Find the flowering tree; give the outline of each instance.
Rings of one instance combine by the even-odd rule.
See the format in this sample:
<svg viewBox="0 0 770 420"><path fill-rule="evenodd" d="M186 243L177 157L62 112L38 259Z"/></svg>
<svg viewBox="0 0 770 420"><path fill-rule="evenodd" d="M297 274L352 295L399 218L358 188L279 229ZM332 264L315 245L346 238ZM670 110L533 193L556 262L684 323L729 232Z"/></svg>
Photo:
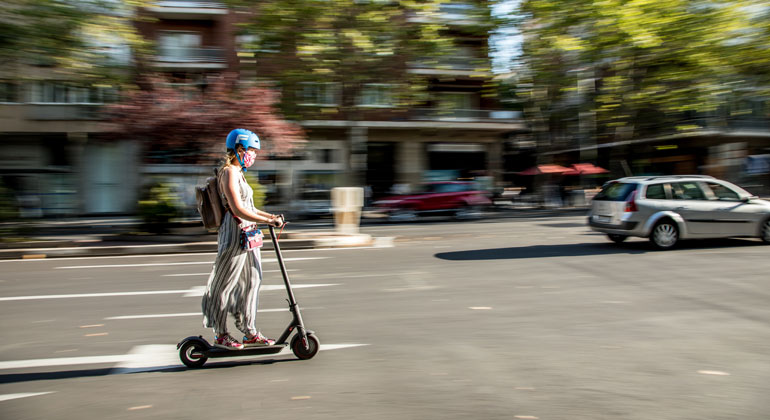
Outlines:
<svg viewBox="0 0 770 420"><path fill-rule="evenodd" d="M217 78L204 86L178 88L155 76L146 78L139 84L142 88L127 92L120 102L108 108L109 121L113 124L112 134L144 140L146 144L146 161L153 163L214 163L225 151L224 142L227 135L233 128L245 128L256 132L262 141L262 151L259 156L286 156L297 146L304 142L304 133L298 125L287 121L276 110L275 105L279 100L277 92L269 88L257 86L237 87L234 77L228 75Z"/></svg>

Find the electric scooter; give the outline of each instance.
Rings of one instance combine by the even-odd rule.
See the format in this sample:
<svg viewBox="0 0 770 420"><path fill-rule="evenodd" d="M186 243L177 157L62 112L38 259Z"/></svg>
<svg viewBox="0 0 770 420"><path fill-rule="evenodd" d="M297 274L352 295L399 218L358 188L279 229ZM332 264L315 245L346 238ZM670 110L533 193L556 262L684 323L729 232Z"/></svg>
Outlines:
<svg viewBox="0 0 770 420"><path fill-rule="evenodd" d="M190 368L202 367L209 358L239 357L253 355L276 354L288 346L297 357L302 360L310 359L316 355L320 347L320 342L313 331L305 329L298 304L296 302L273 226L269 226L269 230L288 296L289 309L293 316L291 323L287 326L283 333L277 340L274 345L264 346L245 347L241 349L226 349L213 346L201 336L189 336L177 344L181 361ZM296 332L290 342L286 341L296 328Z"/></svg>

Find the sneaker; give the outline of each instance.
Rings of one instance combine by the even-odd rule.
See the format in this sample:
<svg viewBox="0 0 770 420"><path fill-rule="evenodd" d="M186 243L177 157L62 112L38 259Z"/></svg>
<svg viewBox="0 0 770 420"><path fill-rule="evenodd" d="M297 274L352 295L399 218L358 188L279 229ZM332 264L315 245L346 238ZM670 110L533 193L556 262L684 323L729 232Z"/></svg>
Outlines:
<svg viewBox="0 0 770 420"><path fill-rule="evenodd" d="M243 341L243 345L251 347L252 346L270 346L275 344L275 340L269 339L261 334L259 331L257 334L250 338L244 335Z"/></svg>
<svg viewBox="0 0 770 420"><path fill-rule="evenodd" d="M213 345L220 348L231 350L241 350L244 346L236 340L228 333L217 337Z"/></svg>

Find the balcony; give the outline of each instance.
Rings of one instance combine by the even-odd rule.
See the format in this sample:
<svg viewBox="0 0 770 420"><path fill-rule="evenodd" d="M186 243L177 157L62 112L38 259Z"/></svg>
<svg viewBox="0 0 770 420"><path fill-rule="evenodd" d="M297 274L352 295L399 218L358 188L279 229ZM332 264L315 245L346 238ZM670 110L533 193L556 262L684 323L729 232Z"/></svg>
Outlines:
<svg viewBox="0 0 770 420"><path fill-rule="evenodd" d="M410 110L410 119L417 121L438 121L461 122L501 122L511 121L520 122L523 114L519 111L505 110L455 109L427 108L415 108Z"/></svg>
<svg viewBox="0 0 770 420"><path fill-rule="evenodd" d="M478 25L484 22L481 15L482 8L470 3L455 2L453 3L442 3L436 13L428 12L419 12L414 15L409 17L409 22L416 23L438 23L447 24L453 26L461 26Z"/></svg>
<svg viewBox="0 0 770 420"><path fill-rule="evenodd" d="M157 55L153 64L156 68L169 70L178 69L223 69L227 67L224 49L213 47L203 47L193 48L181 47L175 48L167 47L161 49Z"/></svg>
<svg viewBox="0 0 770 420"><path fill-rule="evenodd" d="M432 60L420 60L409 63L409 72L414 74L435 75L448 75L478 77L491 77L489 60L468 56L445 56Z"/></svg>
<svg viewBox="0 0 770 420"><path fill-rule="evenodd" d="M32 103L23 105L26 112L26 119L37 121L96 121L102 118L101 114L102 104L70 104L64 103L60 104L54 103L45 104L41 103L39 104Z"/></svg>
<svg viewBox="0 0 770 420"><path fill-rule="evenodd" d="M192 20L210 20L218 16L228 14L227 6L223 3L212 1L174 0L162 0L157 2L152 6L147 9L157 17L165 19Z"/></svg>

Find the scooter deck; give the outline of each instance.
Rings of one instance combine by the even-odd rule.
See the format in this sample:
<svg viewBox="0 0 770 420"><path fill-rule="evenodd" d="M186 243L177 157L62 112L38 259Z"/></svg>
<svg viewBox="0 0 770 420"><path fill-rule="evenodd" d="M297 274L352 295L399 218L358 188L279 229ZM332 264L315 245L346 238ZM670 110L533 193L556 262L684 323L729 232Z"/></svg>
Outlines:
<svg viewBox="0 0 770 420"><path fill-rule="evenodd" d="M205 355L210 358L223 357L232 357L253 355L260 354L275 354L288 347L288 343L287 343L277 345L245 347L243 349L235 350L225 349L212 346L205 351Z"/></svg>

